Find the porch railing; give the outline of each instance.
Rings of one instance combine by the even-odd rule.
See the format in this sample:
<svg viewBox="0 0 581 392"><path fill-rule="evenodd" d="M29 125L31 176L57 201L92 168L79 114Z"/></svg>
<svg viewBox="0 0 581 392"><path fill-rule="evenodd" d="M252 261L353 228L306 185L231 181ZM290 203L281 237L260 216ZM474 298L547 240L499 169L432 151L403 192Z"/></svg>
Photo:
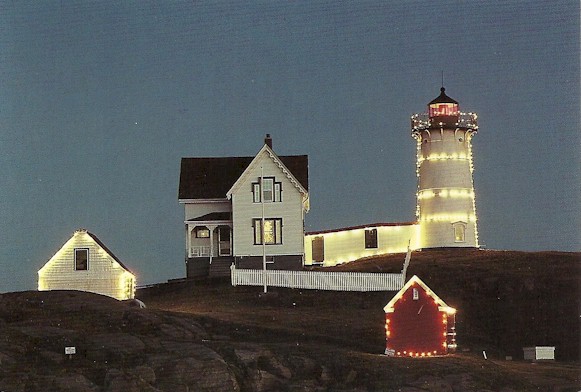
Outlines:
<svg viewBox="0 0 581 392"><path fill-rule="evenodd" d="M210 246L191 246L189 250L189 257L209 257L210 255Z"/></svg>

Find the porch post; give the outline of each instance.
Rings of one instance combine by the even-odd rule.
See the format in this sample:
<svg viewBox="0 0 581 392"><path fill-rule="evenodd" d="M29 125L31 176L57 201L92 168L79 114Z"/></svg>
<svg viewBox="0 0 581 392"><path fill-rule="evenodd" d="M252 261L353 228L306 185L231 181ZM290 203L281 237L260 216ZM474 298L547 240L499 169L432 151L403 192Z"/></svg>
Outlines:
<svg viewBox="0 0 581 392"><path fill-rule="evenodd" d="M208 226L209 230L210 248L210 252L209 261L210 265L212 263L213 253L214 253L213 248L214 248L213 243L213 235L214 227L212 227Z"/></svg>
<svg viewBox="0 0 581 392"><path fill-rule="evenodd" d="M230 241L229 245L230 249L230 256L234 257L233 250L233 225L229 225L230 228L229 233Z"/></svg>

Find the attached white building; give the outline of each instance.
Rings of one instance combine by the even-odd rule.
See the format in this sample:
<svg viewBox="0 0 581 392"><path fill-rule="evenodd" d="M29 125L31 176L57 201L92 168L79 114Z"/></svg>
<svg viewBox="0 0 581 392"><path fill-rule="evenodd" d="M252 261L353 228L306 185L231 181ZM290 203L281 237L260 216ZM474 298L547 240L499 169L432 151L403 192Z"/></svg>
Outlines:
<svg viewBox="0 0 581 392"><path fill-rule="evenodd" d="M57 290L74 290L91 292L109 296L121 300L134 298L136 278L128 269L95 235L85 230L77 230L73 235L38 272L38 291Z"/></svg>
<svg viewBox="0 0 581 392"><path fill-rule="evenodd" d="M262 268L263 252L267 255L269 269L301 269L304 263L304 217L309 208L308 179L308 159L307 155L291 156L279 156L272 150L272 140L268 134L265 143L255 157L182 158L179 191L179 202L185 207L185 256L187 277L215 276L229 273L229 266L233 261L238 268ZM264 245L262 239L262 225L264 217Z"/></svg>
<svg viewBox="0 0 581 392"><path fill-rule="evenodd" d="M419 247L420 239L419 235L420 231L419 225L413 221L408 223L378 223L323 231L309 232L305 234L305 265L313 265L332 266L370 256L395 253L405 253L409 247L413 250Z"/></svg>

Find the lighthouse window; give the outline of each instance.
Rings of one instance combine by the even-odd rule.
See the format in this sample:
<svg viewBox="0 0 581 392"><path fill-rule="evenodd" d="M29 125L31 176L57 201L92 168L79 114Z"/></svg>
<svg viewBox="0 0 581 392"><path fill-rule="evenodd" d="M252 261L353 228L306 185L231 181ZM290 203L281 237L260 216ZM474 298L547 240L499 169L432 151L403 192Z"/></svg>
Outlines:
<svg viewBox="0 0 581 392"><path fill-rule="evenodd" d="M465 234L466 226L464 223L458 222L453 225L454 234L454 238L455 242L459 243L460 242L465 242Z"/></svg>

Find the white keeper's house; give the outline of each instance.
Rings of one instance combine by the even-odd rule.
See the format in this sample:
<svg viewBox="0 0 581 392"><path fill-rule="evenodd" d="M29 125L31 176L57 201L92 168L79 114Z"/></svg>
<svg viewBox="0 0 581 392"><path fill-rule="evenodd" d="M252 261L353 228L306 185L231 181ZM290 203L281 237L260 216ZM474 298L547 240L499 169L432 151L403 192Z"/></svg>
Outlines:
<svg viewBox="0 0 581 392"><path fill-rule="evenodd" d="M304 266L304 218L309 209L308 178L308 159L307 155L289 156L278 156L273 150L271 136L267 135L263 146L254 157L232 157L182 158L179 186L179 202L185 206L185 257L187 278L196 277L228 275L230 266L234 261L237 268L262 268L265 253L269 269L299 270ZM262 225L264 221L264 240L262 236Z"/></svg>
<svg viewBox="0 0 581 392"><path fill-rule="evenodd" d="M74 290L91 292L109 296L120 300L133 299L136 285L135 275L109 250L97 236L83 229L75 231L73 235L50 259L38 272L38 291L57 290Z"/></svg>

